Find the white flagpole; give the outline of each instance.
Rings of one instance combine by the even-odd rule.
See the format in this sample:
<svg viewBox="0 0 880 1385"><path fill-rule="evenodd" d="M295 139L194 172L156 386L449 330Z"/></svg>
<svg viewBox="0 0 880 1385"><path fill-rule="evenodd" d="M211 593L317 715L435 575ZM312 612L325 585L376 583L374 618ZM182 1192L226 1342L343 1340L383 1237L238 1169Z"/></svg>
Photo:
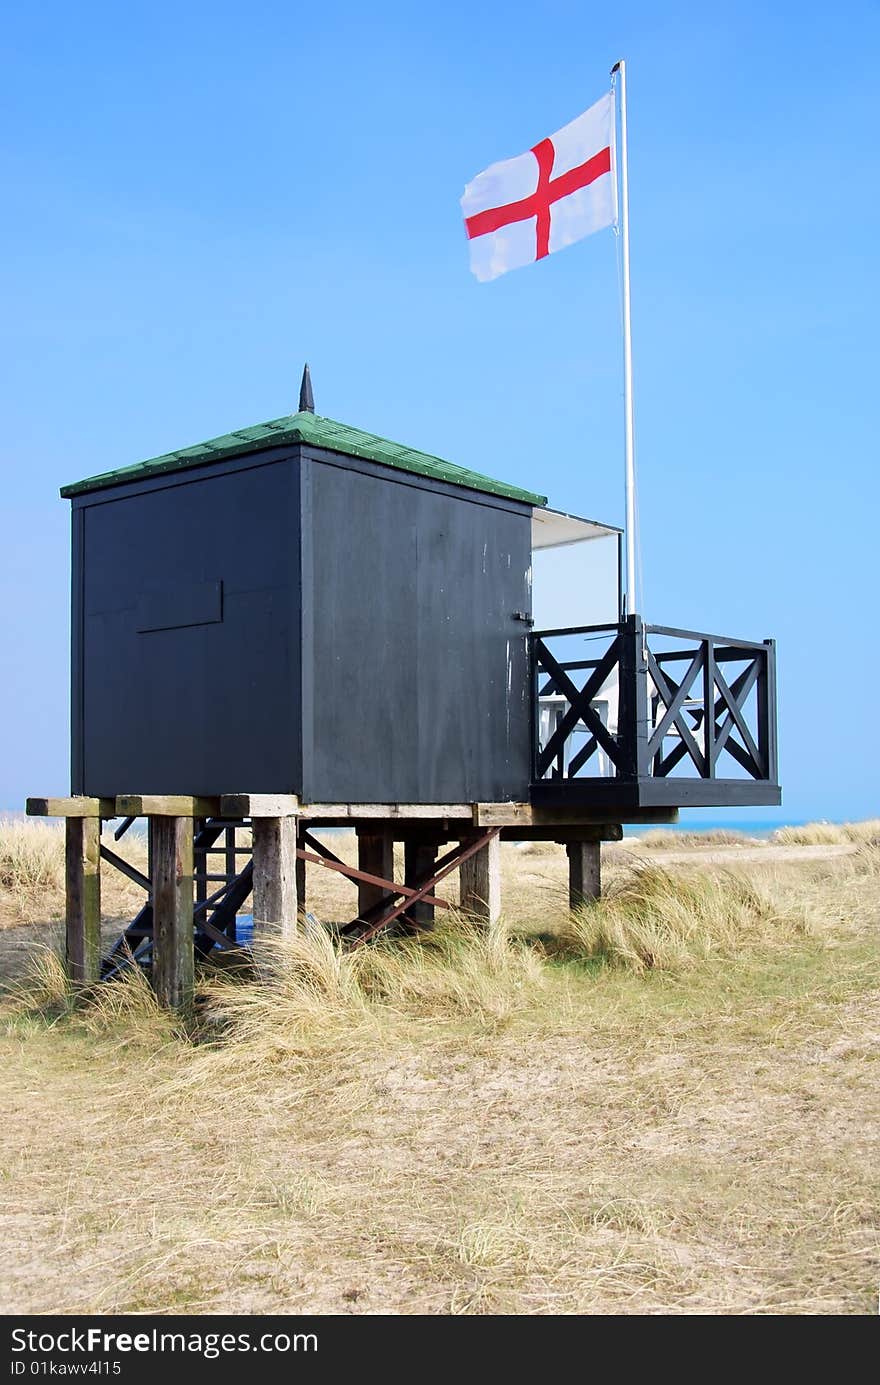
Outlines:
<svg viewBox="0 0 880 1385"><path fill-rule="evenodd" d="M625 60L619 60L611 70L611 76L618 74L620 122L619 157L620 179L620 221L622 262L625 436L626 584L627 614L637 614L635 547L635 484L631 317L627 125L626 78Z"/></svg>

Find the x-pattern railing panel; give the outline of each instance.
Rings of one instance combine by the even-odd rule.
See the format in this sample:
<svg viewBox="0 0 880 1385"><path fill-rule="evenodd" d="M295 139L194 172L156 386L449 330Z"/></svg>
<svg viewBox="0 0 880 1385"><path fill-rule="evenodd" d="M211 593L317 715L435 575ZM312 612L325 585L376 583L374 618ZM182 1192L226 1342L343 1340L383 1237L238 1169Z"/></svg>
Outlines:
<svg viewBox="0 0 880 1385"><path fill-rule="evenodd" d="M531 636L535 714L534 778L577 778L599 750L604 751L613 778L667 778L679 767L702 779L717 779L719 761L727 756L752 780L775 782L775 660L772 642L759 644L664 627L644 625L637 616L618 625L538 632ZM598 639L606 635L608 646L599 658L562 661L548 645L552 637ZM618 703L615 721L606 725L595 704L598 695L616 677L618 685ZM540 727L541 699L556 701L556 724L541 742ZM587 740L574 751L572 736L586 734Z"/></svg>
<svg viewBox="0 0 880 1385"><path fill-rule="evenodd" d="M543 777L558 758L575 729L582 724L590 734L589 740L573 758L568 766L568 777L573 777L601 746L614 766L620 767L623 753L617 739L607 730L598 713L591 705L597 694L608 681L620 661L622 636L617 635L599 661L578 661L579 667L591 667L593 671L582 688L578 689L570 676L571 664L563 665L556 659L542 639L534 639L533 648L539 672L550 675L539 692L539 697L555 692L567 698L568 707L545 746L538 748L537 763L538 777Z"/></svg>

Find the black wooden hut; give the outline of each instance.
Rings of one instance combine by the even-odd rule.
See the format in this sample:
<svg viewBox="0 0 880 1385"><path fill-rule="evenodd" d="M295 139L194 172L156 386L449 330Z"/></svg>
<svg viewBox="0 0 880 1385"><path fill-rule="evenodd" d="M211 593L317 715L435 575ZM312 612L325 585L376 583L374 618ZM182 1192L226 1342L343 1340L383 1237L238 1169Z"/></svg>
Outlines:
<svg viewBox="0 0 880 1385"><path fill-rule="evenodd" d="M681 805L776 804L775 655L772 641L754 642L647 624L621 602L618 529L549 509L543 497L315 414L306 376L298 413L63 488L73 505L72 686L72 796L28 799L28 813L66 818L66 959L73 980L91 982L136 964L149 967L161 1003L187 1009L193 1002L194 958L244 945L245 903L253 894L253 929L294 932L306 909L306 865L342 873L357 889L357 914L337 931L356 946L384 930L430 928L435 907L449 907L436 888L458 872L460 909L487 923L501 918L501 839L529 837L565 843L574 909L600 894L600 841L619 838L625 821L673 821ZM120 871L146 892L143 905L102 960L101 864ZM146 875L102 839L103 824L118 818L117 841L139 816L149 823ZM597 572L568 559L607 538L617 556L603 611L596 604ZM314 830L342 825L356 829L357 867L339 857ZM537 579L548 556L561 555L562 605L547 606ZM394 842L404 843L401 882Z"/></svg>
<svg viewBox="0 0 880 1385"><path fill-rule="evenodd" d="M65 487L73 506L72 793L105 798L133 789L150 794L286 793L312 804L438 804L517 801L585 808L618 820L648 807L777 801L772 646L644 626L636 615L541 634L531 631L533 548L617 534L616 529L547 510L546 498L314 414L308 396L298 413Z"/></svg>

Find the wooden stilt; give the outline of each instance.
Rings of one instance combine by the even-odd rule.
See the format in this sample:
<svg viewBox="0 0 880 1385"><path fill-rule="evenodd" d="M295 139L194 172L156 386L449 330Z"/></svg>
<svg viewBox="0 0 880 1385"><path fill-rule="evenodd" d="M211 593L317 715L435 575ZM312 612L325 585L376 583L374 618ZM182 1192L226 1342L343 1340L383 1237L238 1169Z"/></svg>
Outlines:
<svg viewBox="0 0 880 1385"><path fill-rule="evenodd" d="M387 830L379 829L367 831L358 832L358 867L362 872L390 881L394 879L394 842L392 834ZM388 891L381 886L364 881L358 881L358 915L364 917L368 911L387 897Z"/></svg>
<svg viewBox="0 0 880 1385"><path fill-rule="evenodd" d="M100 838L101 819L97 817L69 817L65 820L66 949L67 972L73 982L88 983L96 981L100 974L101 946Z"/></svg>
<svg viewBox="0 0 880 1385"><path fill-rule="evenodd" d="M306 860L297 855L295 863L295 881L297 908L297 915L300 920L304 919L306 911L306 875L307 865ZM299 848L303 845L301 835L302 830L298 823L297 842Z"/></svg>
<svg viewBox="0 0 880 1385"><path fill-rule="evenodd" d="M254 923L255 932L272 932L287 936L295 935L297 928L297 898L296 863L297 819L293 816L278 817L253 817Z"/></svg>
<svg viewBox="0 0 880 1385"><path fill-rule="evenodd" d="M155 816L149 818L153 917L153 985L159 1002L166 1007L186 1012L192 1007L194 978L193 870L193 817Z"/></svg>
<svg viewBox="0 0 880 1385"><path fill-rule="evenodd" d="M204 902L208 896L208 883L206 877L209 871L210 856L207 852L194 850L195 901L196 905ZM197 842L204 828L206 819L202 817L194 817L194 840Z"/></svg>
<svg viewBox="0 0 880 1385"><path fill-rule="evenodd" d="M460 868L460 900L461 910L473 918L490 925L498 921L501 913L501 860L500 837L495 835L475 854L463 862Z"/></svg>
<svg viewBox="0 0 880 1385"><path fill-rule="evenodd" d="M569 863L569 904L572 911L581 908L586 904L599 899L601 894L601 847L599 841L570 841L565 844Z"/></svg>
<svg viewBox="0 0 880 1385"><path fill-rule="evenodd" d="M405 840L404 855L404 883L411 887L417 888L420 882L433 874L437 857L437 846L434 841L415 838ZM423 901L419 901L406 910L406 916L423 928L432 926L434 921L434 907Z"/></svg>

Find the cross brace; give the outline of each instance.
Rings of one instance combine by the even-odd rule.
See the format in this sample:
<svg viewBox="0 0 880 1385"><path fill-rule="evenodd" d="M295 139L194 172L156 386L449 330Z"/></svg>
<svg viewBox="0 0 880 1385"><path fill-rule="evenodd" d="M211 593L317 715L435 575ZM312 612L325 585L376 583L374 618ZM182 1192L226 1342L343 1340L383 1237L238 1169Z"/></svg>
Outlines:
<svg viewBox="0 0 880 1385"><path fill-rule="evenodd" d="M423 901L427 903L434 898L430 893L440 881L483 848L501 832L500 826L493 826L474 837L459 843L443 856L435 865L432 873L426 880L399 903L395 904L388 899L369 912L376 917L370 919L368 928L353 941L353 946L363 945L415 904ZM366 920L354 919L349 927L353 927ZM393 889L399 894L404 892L396 884ZM444 902L443 907L450 907Z"/></svg>

